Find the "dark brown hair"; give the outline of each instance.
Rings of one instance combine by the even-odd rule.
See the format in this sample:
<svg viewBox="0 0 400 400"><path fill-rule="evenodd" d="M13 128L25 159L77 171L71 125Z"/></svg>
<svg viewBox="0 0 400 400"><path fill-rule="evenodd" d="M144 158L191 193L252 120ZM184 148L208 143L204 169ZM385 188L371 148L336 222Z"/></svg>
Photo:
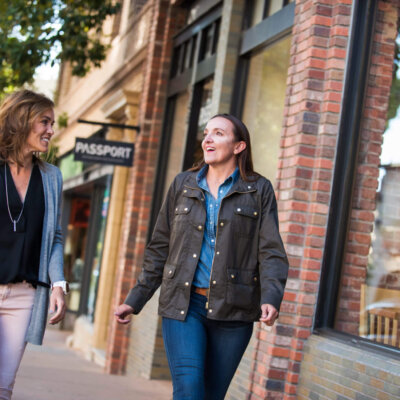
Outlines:
<svg viewBox="0 0 400 400"><path fill-rule="evenodd" d="M23 149L35 121L38 118L45 112L54 108L54 104L52 100L42 94L37 93L30 90L23 89L15 92L6 97L0 107L0 161L5 162L11 160L15 162L22 168L24 160L23 155ZM40 163L39 159L35 157L36 161Z"/></svg>
<svg viewBox="0 0 400 400"><path fill-rule="evenodd" d="M237 155L237 162L239 169L241 178L245 181L253 180L259 177L258 173L254 171L252 158L250 136L249 132L247 128L243 122L239 119L231 114L221 113L213 116L210 120L219 117L229 120L233 126L233 133L236 141L242 141L246 143L246 148ZM197 171L201 169L205 164L204 157L200 162L195 164L189 171Z"/></svg>

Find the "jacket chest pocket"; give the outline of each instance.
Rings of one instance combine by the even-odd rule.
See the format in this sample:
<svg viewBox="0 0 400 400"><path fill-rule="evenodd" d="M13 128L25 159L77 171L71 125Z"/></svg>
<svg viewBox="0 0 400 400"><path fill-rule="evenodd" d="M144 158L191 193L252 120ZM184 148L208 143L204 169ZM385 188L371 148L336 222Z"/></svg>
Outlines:
<svg viewBox="0 0 400 400"><path fill-rule="evenodd" d="M174 229L178 229L179 230L183 229L187 229L188 225L190 222L192 217L191 215L192 209L192 205L190 202L186 201L177 205L174 210L174 216L173 225Z"/></svg>
<svg viewBox="0 0 400 400"><path fill-rule="evenodd" d="M233 211L233 223L236 235L241 236L249 236L253 237L256 233L259 217L259 211L257 207L251 206L235 205Z"/></svg>

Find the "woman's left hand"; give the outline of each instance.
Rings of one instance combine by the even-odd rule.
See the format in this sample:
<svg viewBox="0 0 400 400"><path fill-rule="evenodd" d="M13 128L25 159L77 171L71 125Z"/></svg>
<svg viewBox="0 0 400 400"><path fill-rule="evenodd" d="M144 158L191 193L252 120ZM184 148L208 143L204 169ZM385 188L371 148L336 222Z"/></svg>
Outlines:
<svg viewBox="0 0 400 400"><path fill-rule="evenodd" d="M59 322L63 319L65 315L66 307L64 295L64 293L61 287L53 287L50 298L50 312L52 315L55 311L55 314L50 318L49 323L53 325Z"/></svg>
<svg viewBox="0 0 400 400"><path fill-rule="evenodd" d="M261 306L261 310L262 314L260 320L262 322L269 326L273 325L278 316L278 312L276 308L273 305L269 304L262 304Z"/></svg>

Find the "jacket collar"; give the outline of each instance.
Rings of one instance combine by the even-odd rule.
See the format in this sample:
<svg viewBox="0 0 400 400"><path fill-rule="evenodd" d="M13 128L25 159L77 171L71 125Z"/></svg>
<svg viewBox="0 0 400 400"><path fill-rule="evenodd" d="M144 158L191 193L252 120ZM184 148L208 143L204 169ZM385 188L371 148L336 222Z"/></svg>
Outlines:
<svg viewBox="0 0 400 400"><path fill-rule="evenodd" d="M225 197L230 195L232 193L236 192L241 193L252 192L257 190L256 181L253 181L247 182L242 179L240 175L239 176L237 180L229 191ZM192 189L196 189L202 191L202 190L199 186L196 179L198 172L195 171L190 174L184 183L184 186L188 187Z"/></svg>

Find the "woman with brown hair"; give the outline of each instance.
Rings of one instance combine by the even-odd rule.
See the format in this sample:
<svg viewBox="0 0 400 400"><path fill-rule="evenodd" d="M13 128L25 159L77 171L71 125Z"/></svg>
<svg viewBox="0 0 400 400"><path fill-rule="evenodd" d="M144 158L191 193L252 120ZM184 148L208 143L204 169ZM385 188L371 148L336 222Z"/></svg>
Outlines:
<svg viewBox="0 0 400 400"><path fill-rule="evenodd" d="M65 311L64 293L68 290L63 273L63 247L59 222L62 185L62 177L58 168L40 160L37 154L47 152L50 140L54 133L53 129L54 119L53 102L43 95L27 90L20 90L8 96L0 106L0 400L11 399L16 374L27 342L41 345L47 318L47 310L49 303L49 290L51 286L50 307L51 318L48 323L55 324L64 317Z"/></svg>
<svg viewBox="0 0 400 400"><path fill-rule="evenodd" d="M146 250L143 270L124 303L118 307L115 313L118 323L129 324L129 314L137 314L161 284L159 303L159 313L162 317L164 343L172 376L175 400L189 399L204 400L222 400L251 337L254 321L261 321L271 327L275 322L283 296L288 270L288 261L279 233L276 201L271 182L253 171L249 133L244 123L232 115L220 114L210 119L206 126L202 143L203 159L199 165L177 176L171 186L159 214L152 238Z"/></svg>

